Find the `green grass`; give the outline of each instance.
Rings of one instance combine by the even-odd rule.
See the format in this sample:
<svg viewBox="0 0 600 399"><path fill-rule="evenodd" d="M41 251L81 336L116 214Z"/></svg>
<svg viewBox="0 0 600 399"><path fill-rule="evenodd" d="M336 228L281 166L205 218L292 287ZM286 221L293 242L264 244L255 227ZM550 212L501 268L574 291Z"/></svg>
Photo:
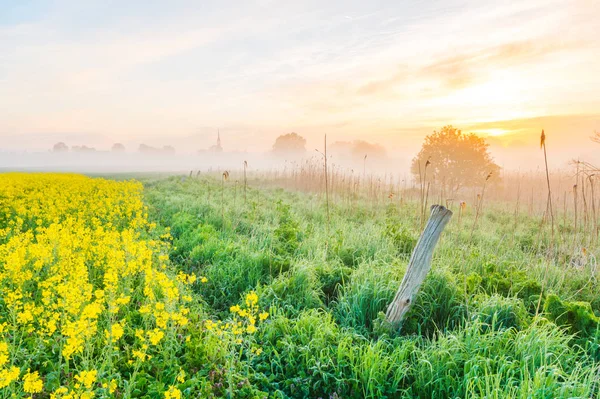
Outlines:
<svg viewBox="0 0 600 399"><path fill-rule="evenodd" d="M572 255L570 235L554 245L554 256L549 256L548 231L540 231L539 219L522 215L515 225L512 206L488 200L471 243L469 239L475 209L467 209L459 226L456 216L449 224L434 255L433 266L400 332L390 331L382 317L401 280L419 234L418 205L358 197L351 202L332 196L330 237L326 235L326 217L323 199L313 193L291 192L252 180L246 205L241 190L229 182L221 194L221 181L204 176L197 180L178 177L142 179L151 218L162 227L170 227L174 238L171 259L179 269L208 277L208 283L195 286L207 312L220 318L250 290L258 291L262 308L270 308L271 316L253 338L263 352L256 356L241 355L217 349L211 341L194 340L186 356L189 364L210 388L207 395L215 397L282 398L551 398L598 397L600 373L600 288L591 261L578 268L570 266ZM586 249L592 255L599 256L598 247Z"/></svg>

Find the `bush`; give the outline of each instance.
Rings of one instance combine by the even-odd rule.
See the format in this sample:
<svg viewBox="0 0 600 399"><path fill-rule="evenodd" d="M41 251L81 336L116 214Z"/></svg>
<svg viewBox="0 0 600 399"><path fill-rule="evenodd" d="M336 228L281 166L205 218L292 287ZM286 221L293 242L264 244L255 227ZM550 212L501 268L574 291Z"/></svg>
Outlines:
<svg viewBox="0 0 600 399"><path fill-rule="evenodd" d="M576 334L581 338L587 338L596 335L600 326L600 319L594 313L589 303L583 302L570 302L562 300L556 295L552 294L545 299L544 310L548 317L557 324L568 328L571 333Z"/></svg>

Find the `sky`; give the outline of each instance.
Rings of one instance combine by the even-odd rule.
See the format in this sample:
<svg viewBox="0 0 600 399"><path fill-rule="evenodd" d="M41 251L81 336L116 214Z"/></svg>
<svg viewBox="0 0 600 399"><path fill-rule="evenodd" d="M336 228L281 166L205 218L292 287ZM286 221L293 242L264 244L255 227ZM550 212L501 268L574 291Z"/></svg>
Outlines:
<svg viewBox="0 0 600 399"><path fill-rule="evenodd" d="M142 142L152 145L173 145L181 152L190 152L213 145L219 128L226 150L257 152L268 150L278 135L294 131L307 138L309 146L319 146L326 132L330 141L362 139L384 145L390 152L415 153L426 134L449 124L488 137L493 153L505 167L521 167L528 155L539 161L539 137L542 127L547 133L549 150L560 163L575 157L599 158L600 146L588 140L595 130L600 131L600 45L599 34L600 4L597 0L449 1L186 1L0 0L0 150L46 150L56 141L106 148L119 141L134 149Z"/></svg>

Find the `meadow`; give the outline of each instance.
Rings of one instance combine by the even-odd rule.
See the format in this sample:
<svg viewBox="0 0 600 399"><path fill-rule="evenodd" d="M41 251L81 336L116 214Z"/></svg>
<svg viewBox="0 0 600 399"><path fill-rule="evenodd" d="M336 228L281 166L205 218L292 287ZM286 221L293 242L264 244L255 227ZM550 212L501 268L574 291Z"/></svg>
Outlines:
<svg viewBox="0 0 600 399"><path fill-rule="evenodd" d="M600 396L600 292L598 288L596 214L577 225L570 210L556 218L556 232L534 209L518 212L514 202L496 199L492 188L473 203L448 202L454 214L434 253L433 266L400 330L392 329L383 316L399 285L424 223L423 215L434 195L424 203L418 188L399 185L393 190L372 183L361 188L339 176L325 197L318 177L299 181L284 175L255 176L195 173L176 176L113 176L108 179L76 175L7 173L0 175L0 396L46 398L367 398L588 398Z"/></svg>

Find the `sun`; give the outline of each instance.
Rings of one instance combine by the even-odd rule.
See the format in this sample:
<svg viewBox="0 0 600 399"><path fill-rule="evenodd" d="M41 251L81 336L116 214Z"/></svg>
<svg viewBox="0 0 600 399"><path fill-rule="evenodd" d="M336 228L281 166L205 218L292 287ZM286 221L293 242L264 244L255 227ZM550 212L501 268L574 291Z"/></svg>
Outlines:
<svg viewBox="0 0 600 399"><path fill-rule="evenodd" d="M508 130L497 128L490 128L492 129L487 129L479 130L479 132L486 136L497 137L506 135L508 132Z"/></svg>

